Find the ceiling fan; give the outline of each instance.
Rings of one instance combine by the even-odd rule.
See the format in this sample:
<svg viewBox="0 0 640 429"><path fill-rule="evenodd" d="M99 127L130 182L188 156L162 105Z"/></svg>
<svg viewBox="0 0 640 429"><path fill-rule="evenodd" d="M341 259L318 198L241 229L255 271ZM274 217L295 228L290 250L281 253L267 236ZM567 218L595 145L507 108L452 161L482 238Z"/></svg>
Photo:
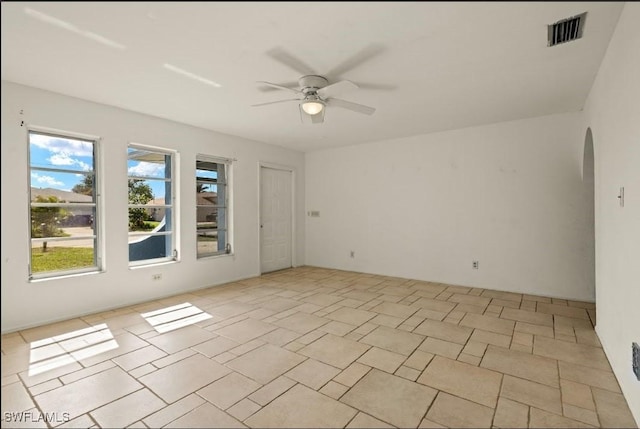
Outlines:
<svg viewBox="0 0 640 429"><path fill-rule="evenodd" d="M275 48L268 52L271 57L304 75L298 79L297 87L295 82L290 82L283 84L279 84L263 81L257 82L271 89L284 90L297 95L299 97L251 105L256 107L280 103L294 102L298 103L302 122L315 124L323 123L326 108L337 107L372 116L376 109L371 107L337 98L335 96L348 91L358 89L360 86L348 80L338 79L339 75L380 53L383 48L377 45L372 45L336 67L323 76L319 75L302 61L280 48ZM375 89L394 89L387 85L371 85L364 84L363 87L369 87ZM327 76L334 76L335 82L331 83Z"/></svg>
<svg viewBox="0 0 640 429"><path fill-rule="evenodd" d="M375 108L336 98L333 96L347 91L358 89L357 85L350 81L344 80L331 84L330 85L325 77L316 75L307 75L299 78L299 83L300 89L291 88L268 82L260 81L260 83L299 95L299 98L288 99L256 104L252 105L255 107L287 102L298 102L302 121L307 120L314 124L320 123L324 122L324 114L327 107L339 107L364 114L371 115L375 112Z"/></svg>

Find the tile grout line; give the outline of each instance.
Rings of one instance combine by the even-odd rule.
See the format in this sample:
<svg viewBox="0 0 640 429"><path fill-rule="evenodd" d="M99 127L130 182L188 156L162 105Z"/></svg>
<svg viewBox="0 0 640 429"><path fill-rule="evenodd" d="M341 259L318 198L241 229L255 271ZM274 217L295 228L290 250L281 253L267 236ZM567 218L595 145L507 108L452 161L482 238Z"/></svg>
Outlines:
<svg viewBox="0 0 640 429"><path fill-rule="evenodd" d="M391 300L386 299L380 300L376 298L371 298L356 308L360 308L373 301L379 300L374 306L366 309L366 311L371 311L373 307L383 304L388 303L396 304L414 308L412 304L418 299L426 297L416 294L420 290L411 290L411 286L413 286L409 281L408 285L405 280L404 284L393 284L393 283L385 285L384 283L391 280L382 280L374 285L373 285L368 288L356 289L352 290L362 290L363 292L367 292L374 293L370 291L376 290L376 294L380 295L380 293L384 288L389 287L400 287L405 289L405 292L408 292L408 295L399 295L401 296L400 300L393 301L393 295L387 295L387 298L391 298ZM280 292L271 292L262 296L249 301L244 300L240 301L249 303L254 302L256 303L256 310L260 308L260 304L261 303L270 301L272 299L278 299L279 294L284 294L287 289L287 285L293 285L298 281L304 279L304 273L301 273L295 276L297 280L293 281L286 281L288 282L281 281L281 279L274 276L273 279L268 281L277 282L282 282L267 286L269 287L273 287L280 290ZM440 300L444 302L455 303L455 307L452 308L445 313L445 320L451 313L451 312L455 311L458 306L462 304L457 302L452 301L448 301L448 299L457 294L468 296L481 296L475 294L475 289L471 288L464 291L459 290L455 292L448 292L447 300L441 299ZM311 294L306 296L312 296L317 293L323 293L334 296L338 296L343 299L349 299L344 297L344 294L349 292L343 292L345 286L342 286L342 288L335 288L334 291L325 290L326 287L320 282L318 288L314 289L315 292L310 292ZM336 281L341 282L347 285L351 285L358 284L357 278L353 277L350 281L349 278L344 278L336 279ZM243 293L248 294L253 292L263 286L258 284L251 286L247 286L243 288ZM434 320L427 317L425 319L421 317L422 320L415 326L411 327L412 328L406 332L414 333L418 326L419 326L427 320ZM454 326L461 326L460 323L462 319L467 313L463 311L463 317L453 323L452 324L452 320L446 321L440 320L441 323L450 323ZM473 334L477 328L474 328L471 333L466 339L464 344L461 349L461 353L471 340ZM488 348L489 347L485 346L477 366L480 367ZM401 324L410 318L414 316L420 311L421 307L416 307L415 311L408 317L404 318ZM432 407L436 397L441 391L436 389L437 393L434 399L425 412L423 419L427 417L425 416ZM284 348L285 345L291 343L295 341L306 334L299 336L295 339L288 342L282 345L276 345L274 346ZM298 301L303 305L304 301L299 301L299 299L296 299L295 296L304 295L308 294L305 292L301 292L296 295L289 296ZM419 344L418 347L413 349L413 352L406 356L404 360L402 365L411 357L412 353L416 351L420 346ZM366 374L352 386L350 387L345 386L348 390L341 395L347 394L362 378L366 376ZM514 338L515 334L515 330L511 330L511 334L510 345L513 345ZM283 392L275 398L272 401L279 397L287 391L295 386L300 383L293 381L294 385L292 386L284 392ZM501 306L498 316L501 320L502 313L506 310L503 310L507 307ZM420 377L428 367L430 362L418 373ZM504 373L501 373L501 377L500 390L501 391L504 380ZM372 348L370 346L369 348L358 357L354 360L356 361L360 358ZM322 393L318 391L329 383L329 381L333 381L333 378L321 386L320 389L314 390L319 393ZM220 304L221 305L227 304L235 300L232 298ZM571 326L573 333L577 341L577 337L575 327ZM486 310L496 298L492 297L489 303L485 309ZM537 307L538 301L532 301L534 304L535 311L537 314ZM532 335L532 349L535 342L536 335ZM531 408L532 407L528 406L528 418L530 421ZM90 368L95 365L87 366L82 365L84 367L77 371ZM139 336L128 330L126 326L122 329L124 329L139 338ZM191 346L186 348L189 349L196 353L201 354L198 352L193 350L193 346ZM179 362L186 358L184 357L178 361L170 363L172 365ZM428 338L435 338L433 337L425 336L421 344ZM494 413L493 418L495 418L495 414L497 409L497 403L494 409ZM446 290L440 292L441 298L444 296L443 294ZM559 369L559 362L560 361L556 360L556 365ZM356 408L357 412L361 412L368 415L368 414ZM390 327L390 329L398 329L399 325L395 327ZM115 364L113 361L113 358L106 360ZM304 361L294 367L289 369L289 371L303 363ZM383 325L378 325L372 329L374 330ZM314 339L311 344L321 338L321 337ZM237 320L230 323L231 324L241 322ZM347 309L352 307L341 306L340 308L345 308ZM332 305L323 307L320 311L329 307ZM50 380L56 380L60 381L57 377ZM202 299L206 299L206 297L203 293ZM559 315L553 315L554 320ZM362 324L354 329L356 330L364 324ZM555 336L555 322L554 324L554 338ZM521 298L520 305L522 305L523 301ZM554 303L557 305L563 304L560 302L560 303ZM305 361L307 361L309 357L305 357ZM371 370L371 369L367 370L367 375ZM385 296L383 293L379 298ZM378 315L382 315L385 313L378 313ZM82 377L80 380L90 376ZM116 367L121 368L120 366L116 364ZM18 377L19 382L23 381ZM49 380L42 382L44 383L49 382ZM337 307L332 309L337 311ZM125 355L134 351L133 351L125 353ZM167 357L172 355L175 353L171 353ZM29 391L29 393L31 398L33 397ZM333 334L341 337L345 337L335 334ZM207 359L213 359L213 356ZM130 371L124 371L128 374ZM134 377L135 380L139 381L138 379ZM411 301L407 299L411 297ZM527 309L523 311L531 311ZM453 360L457 360L458 356ZM561 397L561 405L562 403L562 395ZM110 404L116 400L109 402ZM417 299L413 300L414 296ZM108 317L107 318L102 320L108 320ZM144 387L148 389L147 385ZM435 299L433 298L426 298L429 299ZM373 275L371 278L375 278ZM200 329L204 329L202 326ZM104 404L103 407L108 404ZM357 342L360 343L359 339ZM324 281L323 279L319 281ZM390 317L395 317L394 315ZM222 364L225 366L227 364ZM121 397L117 399L122 399ZM19 334L22 336L22 333ZM297 353L297 351L293 353ZM151 363L154 367L153 363ZM125 397L129 395L125 395ZM470 293L474 292L473 294ZM360 337L363 338L364 336ZM454 396L458 395L451 395ZM258 301L259 299L260 303ZM3 353L4 356L4 350ZM339 403L340 402L338 398Z"/></svg>
<svg viewBox="0 0 640 429"><path fill-rule="evenodd" d="M492 428L494 426L496 414L497 412L499 401L502 396L501 395L504 382L504 373L501 373L500 387L499 388L498 392L498 396L496 400L496 406L493 411L493 414L491 424Z"/></svg>

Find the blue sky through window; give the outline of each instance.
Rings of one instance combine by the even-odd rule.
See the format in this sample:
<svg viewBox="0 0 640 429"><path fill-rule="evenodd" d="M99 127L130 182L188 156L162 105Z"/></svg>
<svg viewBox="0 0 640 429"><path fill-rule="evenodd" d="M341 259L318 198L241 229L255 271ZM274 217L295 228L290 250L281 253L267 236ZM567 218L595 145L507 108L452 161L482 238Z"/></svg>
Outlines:
<svg viewBox="0 0 640 429"><path fill-rule="evenodd" d="M171 157L166 154L133 147L128 147L127 171L129 176L135 176L139 178L145 178L145 183L151 187L154 199L157 203L161 203L159 200L165 200L166 186L169 184L163 180L153 180L156 179L166 179L166 164L171 162Z"/></svg>
<svg viewBox="0 0 640 429"><path fill-rule="evenodd" d="M52 188L61 190L70 191L74 186L83 182L85 175L79 172L93 172L94 155L93 157L94 143L89 141L42 134L31 132L29 136L31 167L57 168L75 171L79 174L31 170L31 186L37 188ZM128 175L150 177L146 181L152 188L155 199L163 199L165 195L165 182L161 180L153 180L153 178L161 179L165 177L165 162L151 162L128 159ZM199 178L217 179L217 171L197 169L196 174ZM217 185L207 185L205 191L217 192ZM166 163L170 156L163 156Z"/></svg>
<svg viewBox="0 0 640 429"><path fill-rule="evenodd" d="M33 133L29 133L30 159L31 167L57 168L82 172L93 172L93 142ZM61 190L70 191L75 185L83 182L85 175L79 174L32 170L30 174L31 186L38 188L52 188Z"/></svg>
<svg viewBox="0 0 640 429"><path fill-rule="evenodd" d="M210 170L196 169L196 175L197 179L217 179L218 174L217 171ZM202 188L202 192L217 192L217 184L200 184Z"/></svg>

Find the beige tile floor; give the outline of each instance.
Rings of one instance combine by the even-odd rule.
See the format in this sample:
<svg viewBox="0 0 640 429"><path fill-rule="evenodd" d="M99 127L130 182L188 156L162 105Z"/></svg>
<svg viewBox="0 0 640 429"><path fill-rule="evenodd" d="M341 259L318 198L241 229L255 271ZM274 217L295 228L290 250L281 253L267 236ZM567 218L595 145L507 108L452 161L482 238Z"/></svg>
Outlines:
<svg viewBox="0 0 640 429"><path fill-rule="evenodd" d="M85 427L497 427L501 428L552 427L637 427L592 326L595 316L594 304L512 293L317 268L301 267L182 295L9 334L2 337L2 427L48 427Z"/></svg>

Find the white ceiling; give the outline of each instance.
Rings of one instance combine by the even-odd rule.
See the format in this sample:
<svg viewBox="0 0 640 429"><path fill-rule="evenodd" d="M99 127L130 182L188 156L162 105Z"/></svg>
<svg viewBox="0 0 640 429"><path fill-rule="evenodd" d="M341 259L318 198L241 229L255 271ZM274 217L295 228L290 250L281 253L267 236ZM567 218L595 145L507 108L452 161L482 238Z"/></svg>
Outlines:
<svg viewBox="0 0 640 429"><path fill-rule="evenodd" d="M2 79L36 87L234 135L304 151L399 137L582 109L623 6L623 2L440 2L283 2L269 3L235 2L2 2ZM332 81L343 79L378 88L362 88L339 97L378 108L372 117L337 108L328 108L324 124L302 124L295 102L256 107L249 105L293 97L285 91L263 91L255 81L264 80L276 83L295 82L302 74L277 60L273 52L289 54ZM583 39L548 49L547 24L588 11ZM166 69L165 63L221 84L217 88Z"/></svg>

